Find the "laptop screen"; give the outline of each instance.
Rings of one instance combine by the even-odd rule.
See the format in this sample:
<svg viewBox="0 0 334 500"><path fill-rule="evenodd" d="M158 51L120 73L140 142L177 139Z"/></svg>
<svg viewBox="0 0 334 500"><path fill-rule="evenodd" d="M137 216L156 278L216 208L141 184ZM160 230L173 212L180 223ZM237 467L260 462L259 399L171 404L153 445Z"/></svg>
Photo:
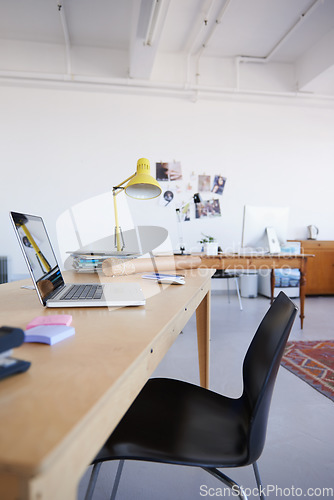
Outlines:
<svg viewBox="0 0 334 500"><path fill-rule="evenodd" d="M21 248L37 291L44 304L48 295L58 287L64 285L64 281L60 271L59 266L45 227L41 217L14 212L10 212L11 216Z"/></svg>

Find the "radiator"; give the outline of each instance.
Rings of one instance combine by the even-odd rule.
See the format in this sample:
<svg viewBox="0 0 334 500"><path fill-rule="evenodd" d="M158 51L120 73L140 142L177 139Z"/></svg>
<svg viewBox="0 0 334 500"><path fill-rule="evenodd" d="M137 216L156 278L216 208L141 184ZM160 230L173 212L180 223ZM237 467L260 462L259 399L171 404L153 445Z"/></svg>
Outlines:
<svg viewBox="0 0 334 500"><path fill-rule="evenodd" d="M2 283L6 283L8 280L8 272L7 261L7 257L0 257L0 284Z"/></svg>

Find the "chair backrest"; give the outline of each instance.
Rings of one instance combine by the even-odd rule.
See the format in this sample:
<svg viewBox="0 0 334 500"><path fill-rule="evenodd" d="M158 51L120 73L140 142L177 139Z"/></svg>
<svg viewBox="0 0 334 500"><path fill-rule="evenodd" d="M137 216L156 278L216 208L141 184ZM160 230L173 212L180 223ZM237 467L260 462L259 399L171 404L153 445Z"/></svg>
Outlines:
<svg viewBox="0 0 334 500"><path fill-rule="evenodd" d="M248 445L249 455L247 464L250 464L257 460L261 454L264 446L266 434L268 416L274 385L281 360L297 311L295 304L281 291L264 317L255 334L246 354L243 365L243 378L244 388L242 398L246 407L248 407Z"/></svg>

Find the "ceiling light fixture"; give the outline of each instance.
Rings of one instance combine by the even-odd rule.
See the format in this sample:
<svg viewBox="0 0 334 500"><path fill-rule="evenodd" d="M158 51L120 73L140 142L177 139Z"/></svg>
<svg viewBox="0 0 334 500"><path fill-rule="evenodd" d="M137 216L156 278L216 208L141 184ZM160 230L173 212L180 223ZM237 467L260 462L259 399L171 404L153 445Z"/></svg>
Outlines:
<svg viewBox="0 0 334 500"><path fill-rule="evenodd" d="M148 45L149 46L153 45L156 31L158 22L159 15L162 7L163 0L154 0L151 10L151 14L144 41L144 46Z"/></svg>

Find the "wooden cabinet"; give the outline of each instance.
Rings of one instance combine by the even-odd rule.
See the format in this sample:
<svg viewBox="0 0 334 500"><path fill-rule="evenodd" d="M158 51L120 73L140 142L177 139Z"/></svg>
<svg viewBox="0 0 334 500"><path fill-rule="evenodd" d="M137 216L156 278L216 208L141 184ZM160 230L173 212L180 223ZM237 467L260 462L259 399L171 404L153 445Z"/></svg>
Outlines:
<svg viewBox="0 0 334 500"><path fill-rule="evenodd" d="M324 295L334 294L334 241L303 240L305 241L301 241L301 251L306 254L312 254L316 256L313 258L309 258L307 262L306 288L306 295Z"/></svg>

